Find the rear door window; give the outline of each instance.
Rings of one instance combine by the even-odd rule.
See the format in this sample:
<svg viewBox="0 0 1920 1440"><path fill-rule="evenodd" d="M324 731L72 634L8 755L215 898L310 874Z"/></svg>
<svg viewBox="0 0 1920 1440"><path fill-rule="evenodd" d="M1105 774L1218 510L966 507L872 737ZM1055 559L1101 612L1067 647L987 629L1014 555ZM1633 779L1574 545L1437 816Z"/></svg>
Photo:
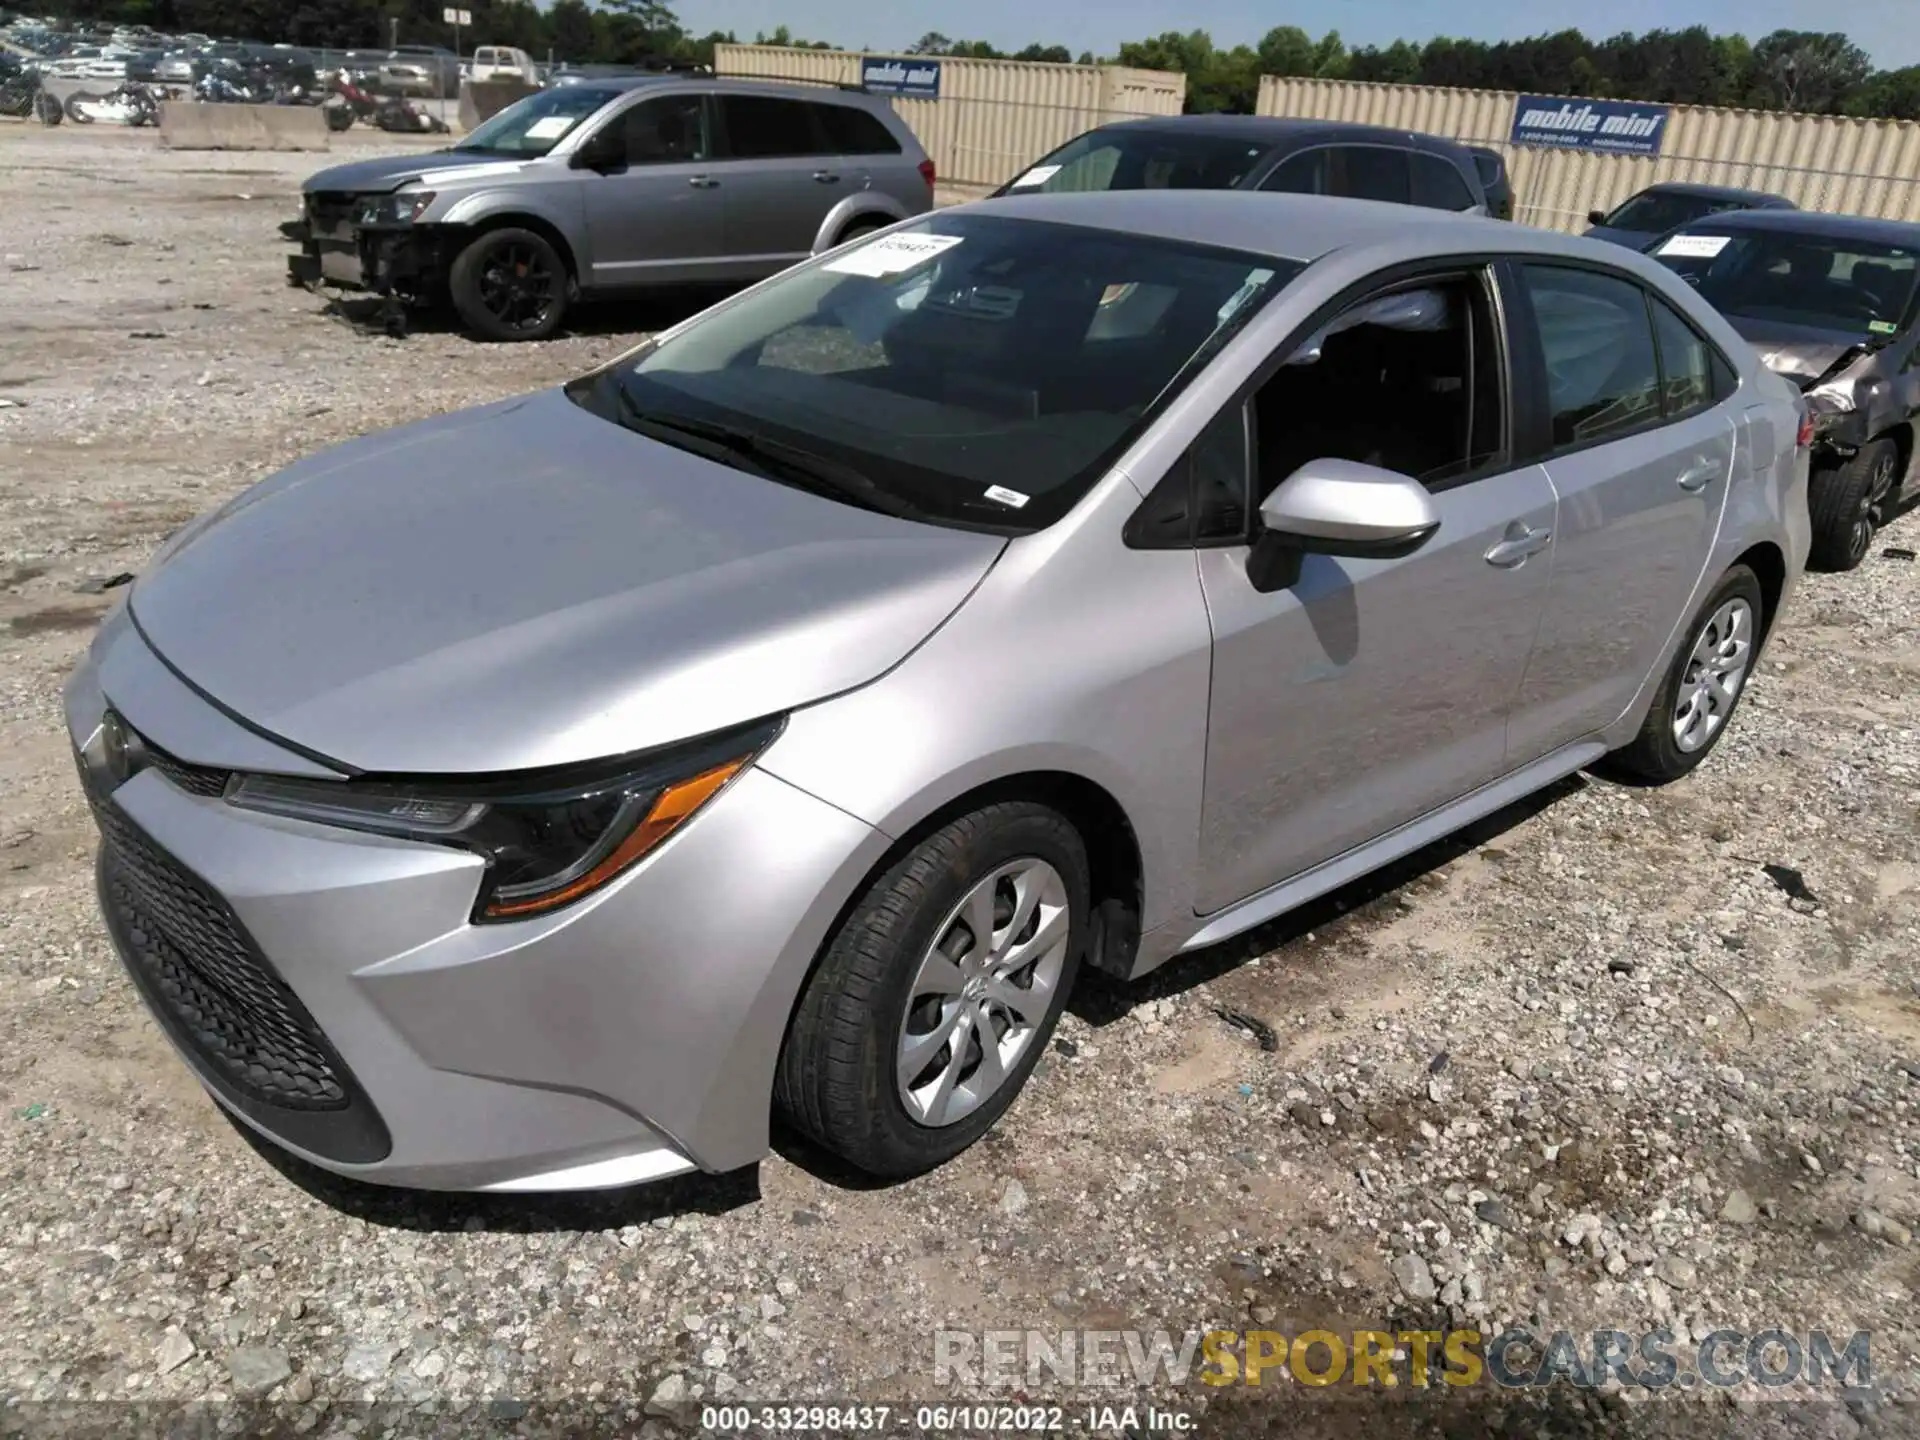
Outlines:
<svg viewBox="0 0 1920 1440"><path fill-rule="evenodd" d="M1662 422L1659 364L1644 290L1625 279L1569 267L1529 264L1523 268L1536 319L1548 381L1554 449L1569 450L1621 438Z"/></svg>
<svg viewBox="0 0 1920 1440"><path fill-rule="evenodd" d="M1407 152L1383 146L1332 146L1329 151L1332 182L1327 193L1356 198L1403 204L1409 203L1411 196L1411 178Z"/></svg>
<svg viewBox="0 0 1920 1440"><path fill-rule="evenodd" d="M1415 152L1408 157L1411 168L1411 198L1414 205L1434 209L1459 212L1468 210L1480 203L1457 168L1441 156Z"/></svg>
<svg viewBox="0 0 1920 1440"><path fill-rule="evenodd" d="M810 106L824 135L827 148L834 153L846 155L876 155L901 153L901 145L878 118L867 111L844 105L817 105Z"/></svg>
<svg viewBox="0 0 1920 1440"><path fill-rule="evenodd" d="M1308 194L1328 194L1328 150L1321 148L1304 151L1291 156L1278 165L1261 184L1261 190L1285 193Z"/></svg>
<svg viewBox="0 0 1920 1440"><path fill-rule="evenodd" d="M816 134L813 118L816 107L801 101L774 97L727 95L720 98L728 156L738 159L784 158L822 154L823 137Z"/></svg>

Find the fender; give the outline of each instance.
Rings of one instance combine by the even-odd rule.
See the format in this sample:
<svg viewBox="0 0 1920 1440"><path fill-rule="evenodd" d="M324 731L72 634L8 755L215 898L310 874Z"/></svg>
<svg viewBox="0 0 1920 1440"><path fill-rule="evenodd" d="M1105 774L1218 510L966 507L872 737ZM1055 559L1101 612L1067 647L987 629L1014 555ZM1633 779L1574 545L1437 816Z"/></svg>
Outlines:
<svg viewBox="0 0 1920 1440"><path fill-rule="evenodd" d="M577 262L584 263L585 247L584 203L578 186L544 186L523 184L484 189L452 198L443 214L434 206L423 219L423 223L450 226L473 227L508 216L522 216L538 219L558 231Z"/></svg>
<svg viewBox="0 0 1920 1440"><path fill-rule="evenodd" d="M819 255L836 247L841 231L856 221L888 226L914 217L904 205L886 192L870 188L858 191L843 198L827 213L818 230L811 251L812 255Z"/></svg>

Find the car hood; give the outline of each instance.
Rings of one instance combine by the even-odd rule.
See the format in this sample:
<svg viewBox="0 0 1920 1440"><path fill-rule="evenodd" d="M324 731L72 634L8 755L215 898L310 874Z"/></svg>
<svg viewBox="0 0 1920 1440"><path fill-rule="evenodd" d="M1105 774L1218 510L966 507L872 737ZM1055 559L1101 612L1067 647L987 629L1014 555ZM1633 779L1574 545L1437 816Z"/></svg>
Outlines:
<svg viewBox="0 0 1920 1440"><path fill-rule="evenodd" d="M900 520L778 484L633 434L550 392L455 413L352 442L283 470L171 539L131 590L130 614L150 645L191 685L256 728L356 771L481 774L569 763L642 750L789 709L864 684L899 662L963 602L1005 547L1003 538Z"/></svg>
<svg viewBox="0 0 1920 1440"><path fill-rule="evenodd" d="M1753 347L1767 368L1804 389L1819 381L1869 348L1860 338L1845 332L1728 314L1724 317Z"/></svg>
<svg viewBox="0 0 1920 1440"><path fill-rule="evenodd" d="M516 168L526 163L525 157L489 155L481 152L456 153L451 150L371 158L330 167L309 177L303 184L303 192L389 193L404 184L433 173L445 182L499 172L503 166Z"/></svg>

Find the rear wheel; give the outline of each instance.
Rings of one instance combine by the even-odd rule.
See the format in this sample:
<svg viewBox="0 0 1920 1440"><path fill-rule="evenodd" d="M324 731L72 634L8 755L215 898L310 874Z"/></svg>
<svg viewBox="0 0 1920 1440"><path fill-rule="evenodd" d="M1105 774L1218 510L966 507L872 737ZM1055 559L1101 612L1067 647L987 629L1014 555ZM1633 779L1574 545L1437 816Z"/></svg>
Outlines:
<svg viewBox="0 0 1920 1440"><path fill-rule="evenodd" d="M33 102L33 113L43 126L57 126L64 117L61 102L48 92L41 90L35 94Z"/></svg>
<svg viewBox="0 0 1920 1440"><path fill-rule="evenodd" d="M886 227L887 222L868 219L860 219L853 222L843 229L835 242L836 246L843 245L862 239Z"/></svg>
<svg viewBox="0 0 1920 1440"><path fill-rule="evenodd" d="M1866 444L1841 465L1815 470L1810 482L1810 509L1813 533L1808 565L1819 570L1844 571L1858 567L1869 551L1876 528L1883 523L1899 488L1899 448L1893 440L1883 438Z"/></svg>
<svg viewBox="0 0 1920 1440"><path fill-rule="evenodd" d="M865 1172L893 1179L930 1169L969 1147L1009 1108L1044 1050L1074 979L1087 932L1090 884L1085 846L1075 828L1057 812L1036 803L1008 802L985 807L941 827L876 879L830 941L802 996L783 1048L776 1077L775 1104L797 1128Z"/></svg>
<svg viewBox="0 0 1920 1440"><path fill-rule="evenodd" d="M89 92L74 92L66 98L63 108L66 117L75 123L82 124L92 123L94 117L83 109L83 105L99 103L103 97Z"/></svg>
<svg viewBox="0 0 1920 1440"><path fill-rule="evenodd" d="M457 256L449 272L449 289L456 311L471 330L485 338L500 341L528 341L548 338L556 331L567 309L569 276L564 262L553 245L535 231L504 227L475 237Z"/></svg>
<svg viewBox="0 0 1920 1440"><path fill-rule="evenodd" d="M1681 778L1702 762L1721 738L1751 674L1758 653L1763 619L1763 594L1755 573L1743 564L1731 567L1697 612L1682 645L1656 695L1639 735L1627 746L1609 755L1602 769L1624 779L1660 785Z"/></svg>

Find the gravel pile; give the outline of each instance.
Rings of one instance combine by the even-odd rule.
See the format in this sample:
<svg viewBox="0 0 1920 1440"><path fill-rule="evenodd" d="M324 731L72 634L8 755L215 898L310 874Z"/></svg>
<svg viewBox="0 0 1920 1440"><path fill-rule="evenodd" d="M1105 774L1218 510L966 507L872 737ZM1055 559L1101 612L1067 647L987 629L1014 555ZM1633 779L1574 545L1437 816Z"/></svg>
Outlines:
<svg viewBox="0 0 1920 1440"><path fill-rule="evenodd" d="M145 1016L113 957L91 901L91 834L59 719L59 686L114 591L173 527L293 458L368 430L557 382L686 311L686 301L581 312L584 329L544 346L486 347L432 328L395 343L284 284L275 224L290 215L305 157L165 154L148 137L0 125L0 769L0 1425L121 1429L165 1413L88 1401L250 1401L254 1427L323 1434L507 1432L568 1418L654 1437L683 1432L713 1400L955 1400L933 1380L935 1329L1477 1328L1872 1331L1872 1384L1821 1406L1664 1403L1633 1392L1453 1395L1433 1418L1467 1433L1890 1434L1913 1431L1920 1190L1920 855L1916 854L1920 568L1878 554L1853 576L1810 577L1784 620L1732 733L1700 775L1661 792L1578 779L1364 885L1129 988L1089 978L1027 1095L1002 1129L937 1175L867 1190L790 1144L755 1171L610 1196L516 1201L389 1193L268 1164L204 1097ZM1260 1390L1160 1387L1160 1400L1207 1412L1213 1433L1377 1434L1374 1407L1301 1404L1308 1388L1284 1380ZM1920 523L1904 520L1884 543L1914 547Z"/></svg>

